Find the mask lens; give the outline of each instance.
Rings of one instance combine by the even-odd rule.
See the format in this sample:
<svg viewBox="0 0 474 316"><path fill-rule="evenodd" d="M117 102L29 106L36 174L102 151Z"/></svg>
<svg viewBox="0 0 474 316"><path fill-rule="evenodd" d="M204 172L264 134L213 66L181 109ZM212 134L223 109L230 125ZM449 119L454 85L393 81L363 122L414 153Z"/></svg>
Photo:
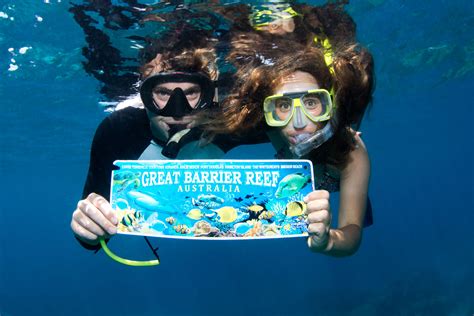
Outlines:
<svg viewBox="0 0 474 316"><path fill-rule="evenodd" d="M295 111L295 101L297 102L296 107L303 111L305 116L314 122L319 122L329 120L331 115L332 105L330 94L325 90L311 90L305 93L294 93L286 95L277 95L266 98L264 102L264 112L266 121L269 126L285 126L291 119Z"/></svg>
<svg viewBox="0 0 474 316"><path fill-rule="evenodd" d="M328 113L329 115L331 108L331 104L330 95L324 91L320 91L316 92L306 93L301 99L301 102L303 106L303 109L308 118L315 122L325 121L325 120L329 119Z"/></svg>
<svg viewBox="0 0 474 316"><path fill-rule="evenodd" d="M293 103L292 99L286 97L282 97L275 100L275 119L279 121L286 121L292 113L293 107L292 103Z"/></svg>
<svg viewBox="0 0 474 316"><path fill-rule="evenodd" d="M153 99L158 109L163 109L167 104L172 96L176 93L176 89L180 89L183 93L186 100L190 107L194 109L197 105L200 99L201 95L201 87L197 84L193 84L192 86L184 88L177 88L172 90L166 86L162 84L157 86L153 88Z"/></svg>
<svg viewBox="0 0 474 316"><path fill-rule="evenodd" d="M197 110L207 108L213 105L215 86L213 81L205 75L198 73L187 73L177 72L175 73L159 73L145 79L140 88L140 95L144 105L149 110L159 115L179 117L185 115L193 110Z"/></svg>
<svg viewBox="0 0 474 316"><path fill-rule="evenodd" d="M281 126L286 125L291 118L293 111L293 101L291 98L283 96L279 96L281 97L267 98L264 103L264 108L266 120L268 125L273 126Z"/></svg>

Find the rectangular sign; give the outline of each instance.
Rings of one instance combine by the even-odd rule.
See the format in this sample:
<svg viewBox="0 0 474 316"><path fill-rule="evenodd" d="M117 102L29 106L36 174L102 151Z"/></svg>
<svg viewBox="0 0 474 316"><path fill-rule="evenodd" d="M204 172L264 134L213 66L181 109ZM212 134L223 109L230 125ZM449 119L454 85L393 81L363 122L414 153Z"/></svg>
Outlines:
<svg viewBox="0 0 474 316"><path fill-rule="evenodd" d="M314 190L312 163L307 160L162 160L140 161L118 161L114 163L119 169L113 171L111 185L111 206L116 210L119 219L118 233L127 234L179 238L222 239L295 237L300 236L307 236L306 205L302 198Z"/></svg>

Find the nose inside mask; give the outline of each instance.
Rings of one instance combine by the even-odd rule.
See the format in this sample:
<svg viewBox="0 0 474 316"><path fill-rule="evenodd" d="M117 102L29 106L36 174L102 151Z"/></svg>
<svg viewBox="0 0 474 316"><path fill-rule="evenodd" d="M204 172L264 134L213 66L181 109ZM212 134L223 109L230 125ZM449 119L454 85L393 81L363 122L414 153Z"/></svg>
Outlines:
<svg viewBox="0 0 474 316"><path fill-rule="evenodd" d="M295 112L292 121L293 127L296 129L303 129L307 124L307 120L306 116L302 111L300 107L295 108Z"/></svg>
<svg viewBox="0 0 474 316"><path fill-rule="evenodd" d="M186 96L181 88L175 88L172 93L168 101L165 106L160 112L160 116L173 117L178 118L183 117L191 113L193 110L186 97Z"/></svg>

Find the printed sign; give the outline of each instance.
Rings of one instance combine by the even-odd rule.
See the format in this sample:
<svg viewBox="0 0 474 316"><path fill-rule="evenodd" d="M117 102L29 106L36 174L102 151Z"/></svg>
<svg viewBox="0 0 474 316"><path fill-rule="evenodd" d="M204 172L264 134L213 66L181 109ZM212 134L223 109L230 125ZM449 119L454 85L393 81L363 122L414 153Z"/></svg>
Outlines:
<svg viewBox="0 0 474 316"><path fill-rule="evenodd" d="M113 171L111 189L111 204L118 214L119 221L118 228L119 233L138 235L179 238L223 238L227 239L250 238L269 238L307 236L306 205L302 198L314 189L312 163L307 160L161 160L141 161L116 161L115 165L120 168Z"/></svg>

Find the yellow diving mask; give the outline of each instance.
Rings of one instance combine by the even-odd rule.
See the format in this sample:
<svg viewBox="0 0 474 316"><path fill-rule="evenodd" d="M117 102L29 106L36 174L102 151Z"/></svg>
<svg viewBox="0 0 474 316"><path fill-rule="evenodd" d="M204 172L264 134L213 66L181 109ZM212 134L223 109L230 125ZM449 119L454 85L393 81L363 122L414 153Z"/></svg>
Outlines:
<svg viewBox="0 0 474 316"><path fill-rule="evenodd" d="M309 91L273 95L265 98L263 106L265 119L268 125L276 127L286 126L295 115L295 125L299 121L303 120L303 115L305 116L314 123L326 121L331 118L333 111L333 105L330 92L324 89L314 89Z"/></svg>

